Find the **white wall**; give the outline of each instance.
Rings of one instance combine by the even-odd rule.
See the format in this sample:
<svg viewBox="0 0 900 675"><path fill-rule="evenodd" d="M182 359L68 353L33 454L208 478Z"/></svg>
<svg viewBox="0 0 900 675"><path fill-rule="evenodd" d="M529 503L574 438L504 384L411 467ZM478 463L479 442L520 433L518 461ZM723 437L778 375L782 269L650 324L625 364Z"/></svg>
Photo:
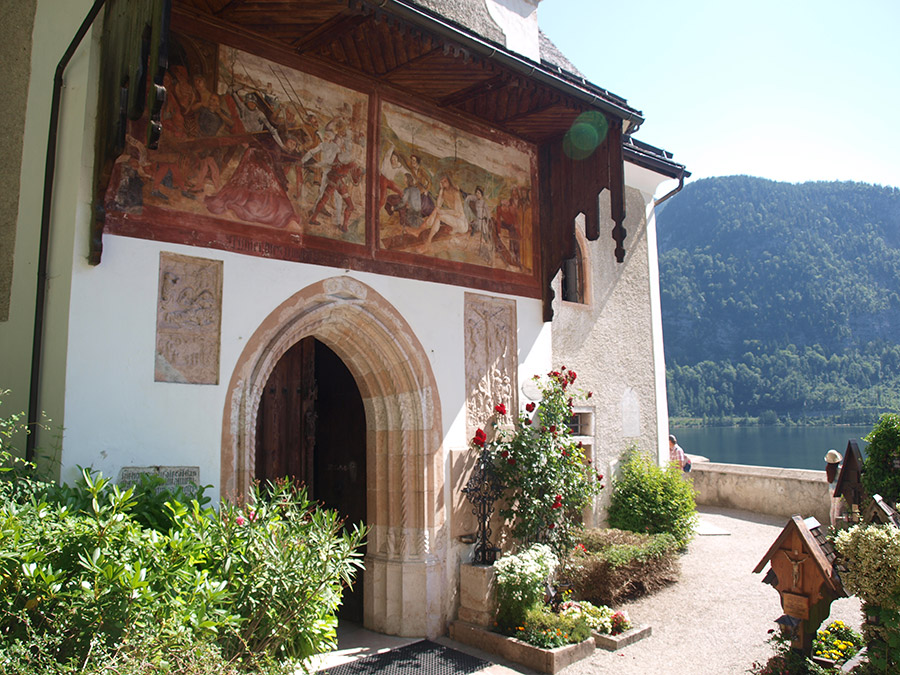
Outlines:
<svg viewBox="0 0 900 675"><path fill-rule="evenodd" d="M226 385L247 339L273 310L294 293L323 278L349 273L344 270L247 256L199 248L105 235L103 263L93 268L81 260L75 260L69 329L69 359L66 375L66 424L62 479L72 480L78 465L89 465L115 477L122 466L167 465L200 465L202 483L217 484ZM159 251L223 260L223 298L219 385L195 385L154 382L154 364ZM465 447L465 365L463 349L463 313L465 288L361 273L351 273L386 298L407 320L430 358L441 399L445 450ZM549 363L550 340L541 319L540 300L517 298L520 377L543 371Z"/></svg>

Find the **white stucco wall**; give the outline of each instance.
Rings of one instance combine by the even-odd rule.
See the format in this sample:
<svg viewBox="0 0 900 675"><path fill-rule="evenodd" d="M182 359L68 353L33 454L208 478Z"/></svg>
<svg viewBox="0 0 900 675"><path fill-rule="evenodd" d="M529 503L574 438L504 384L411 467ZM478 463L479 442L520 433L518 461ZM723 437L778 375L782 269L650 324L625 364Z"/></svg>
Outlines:
<svg viewBox="0 0 900 675"><path fill-rule="evenodd" d="M323 278L348 274L345 270L259 258L199 248L105 235L103 263L95 268L77 259L73 276L68 351L79 358L70 358L66 373L64 479L73 479L76 465L91 465L109 475L116 475L122 466L199 464L203 483L217 484L226 385L248 337L275 308L294 293ZM154 364L159 255L160 250L224 261L223 299L219 385L192 385L154 382ZM381 294L404 316L427 352L440 391L445 449L465 446L463 311L466 288L360 273L350 274ZM540 300L517 298L519 352L521 373L539 372L549 361L550 344L541 321Z"/></svg>
<svg viewBox="0 0 900 675"><path fill-rule="evenodd" d="M655 221L652 216L653 194L663 177L626 164L626 254L624 263L615 262L611 220L601 225L600 237L595 243L580 239L585 251L585 276L589 285L586 305L561 301L561 277L555 280L553 359L555 365L564 365L577 370L580 388L594 392L582 409L593 412L594 421L592 450L594 465L607 478L615 474L621 456L631 444L661 459L666 459L667 413L665 397L665 373L659 300ZM597 501L597 515L602 518L609 494L607 490ZM609 214L608 192L600 195L600 214ZM579 217L577 226L582 236L584 231L583 217Z"/></svg>

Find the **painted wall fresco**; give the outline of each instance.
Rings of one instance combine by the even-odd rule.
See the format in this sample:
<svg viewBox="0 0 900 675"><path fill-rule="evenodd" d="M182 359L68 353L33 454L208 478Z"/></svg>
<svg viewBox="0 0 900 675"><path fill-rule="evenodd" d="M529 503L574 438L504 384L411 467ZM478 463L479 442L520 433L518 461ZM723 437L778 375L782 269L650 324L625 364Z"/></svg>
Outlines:
<svg viewBox="0 0 900 675"><path fill-rule="evenodd" d="M533 152L523 145L498 143L449 126L431 118L389 103L384 103L381 110L378 193L378 217L380 248L392 251L400 251L520 273L530 273L534 270L533 239Z"/></svg>
<svg viewBox="0 0 900 675"><path fill-rule="evenodd" d="M141 215L147 206L188 215L204 216L278 232L306 234L365 244L365 175L368 96L236 49L182 36L175 36L164 84L169 95L162 111L163 130L158 150L148 150L141 141L145 121L130 123L125 150L115 163L105 201L107 211ZM196 226L188 219L185 226Z"/></svg>

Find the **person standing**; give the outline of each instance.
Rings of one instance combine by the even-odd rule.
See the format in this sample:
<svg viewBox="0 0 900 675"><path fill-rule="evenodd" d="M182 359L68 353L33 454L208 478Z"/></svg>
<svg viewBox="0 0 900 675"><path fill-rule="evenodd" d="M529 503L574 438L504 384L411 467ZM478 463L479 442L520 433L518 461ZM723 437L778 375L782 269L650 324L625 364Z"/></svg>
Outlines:
<svg viewBox="0 0 900 675"><path fill-rule="evenodd" d="M681 447L678 445L676 437L673 435L669 435L669 448L670 462L677 463L682 470L682 471L686 473L691 471L691 461Z"/></svg>
<svg viewBox="0 0 900 675"><path fill-rule="evenodd" d="M833 529L837 529L838 521L845 521L842 505L842 497L834 498L834 492L836 487L839 470L839 466L843 458L841 454L834 449L830 449L825 455L826 469L826 478L829 484L829 494L831 495L830 516L830 524Z"/></svg>

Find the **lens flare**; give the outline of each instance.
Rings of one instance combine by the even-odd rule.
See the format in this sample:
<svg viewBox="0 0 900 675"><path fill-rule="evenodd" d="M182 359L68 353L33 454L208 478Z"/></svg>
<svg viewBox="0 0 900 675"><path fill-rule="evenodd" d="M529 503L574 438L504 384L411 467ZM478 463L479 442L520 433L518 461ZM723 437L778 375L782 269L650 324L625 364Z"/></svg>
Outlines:
<svg viewBox="0 0 900 675"><path fill-rule="evenodd" d="M605 116L598 111L586 111L577 118L565 135L563 142L563 150L568 157L575 160L583 160L590 156L605 139L608 131L608 122Z"/></svg>

